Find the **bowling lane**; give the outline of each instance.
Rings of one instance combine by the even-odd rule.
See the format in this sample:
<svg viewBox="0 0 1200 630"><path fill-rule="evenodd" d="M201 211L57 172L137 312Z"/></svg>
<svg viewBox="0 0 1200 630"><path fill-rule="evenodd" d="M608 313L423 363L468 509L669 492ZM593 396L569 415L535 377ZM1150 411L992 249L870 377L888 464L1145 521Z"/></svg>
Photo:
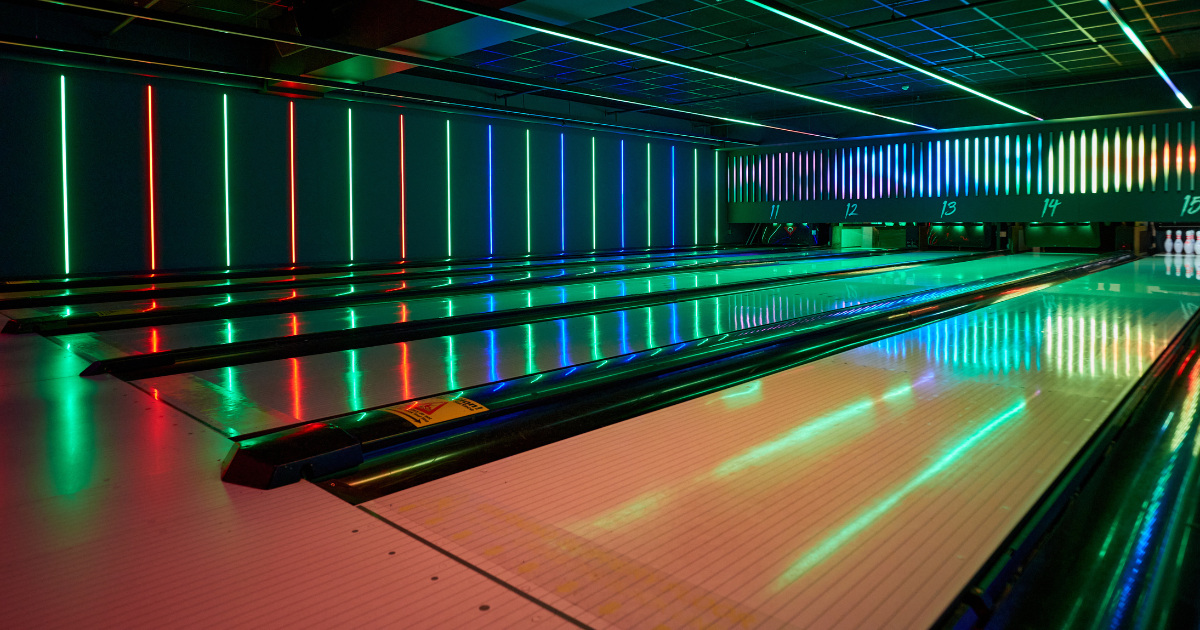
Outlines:
<svg viewBox="0 0 1200 630"><path fill-rule="evenodd" d="M909 252L860 258L831 258L803 260L787 264L724 268L720 270L672 273L625 280L613 280L563 285L548 284L524 290L459 296L404 300L391 303L160 326L58 336L58 343L70 344L73 351L91 360L193 347L394 323L622 296L629 296L809 273L943 259L958 255L954 252Z"/></svg>
<svg viewBox="0 0 1200 630"><path fill-rule="evenodd" d="M579 267L564 267L557 265L541 265L527 269L490 273L483 271L478 275L413 278L409 279L380 276L378 281L297 288L276 288L196 296L160 298L134 297L128 300L64 306L49 306L9 309L0 312L13 319L46 316L68 318L97 313L153 311L172 307L207 306L218 307L256 301L281 301L338 297L355 293L395 293L397 297L405 291L450 286L470 286L495 283L498 287L509 281L546 280L598 277L608 273L643 270L660 270L664 272L723 263L746 264L794 261L802 264L811 254L801 252L789 254L772 253L759 255L724 255L684 260L658 260L626 263L602 261L596 264Z"/></svg>
<svg viewBox="0 0 1200 630"><path fill-rule="evenodd" d="M717 297L387 345L139 380L133 382L228 434L239 435L340 414L591 361L860 303L1040 267L1082 257L1074 254L1023 254L929 267L919 267L846 279L741 293Z"/></svg>
<svg viewBox="0 0 1200 630"><path fill-rule="evenodd" d="M744 250L704 250L607 256L568 256L520 261L514 260L507 261L434 264L404 268L400 265L381 266L369 264L313 273L296 272L292 273L285 270L263 270L259 273L231 278L219 278L189 279L189 273L167 274L157 281L134 284L83 286L71 286L71 281L53 281L54 287L27 291L30 286L44 284L36 281L0 283L0 299L55 296L87 296L117 291L133 293L159 288L210 287L228 287L230 291L238 291L240 286L268 282L283 285L299 280L347 279L379 277L383 279L414 273L427 274L452 271L458 272L475 270L484 273L499 271L530 270L545 266L586 264L590 262L605 263L635 263L720 257L767 257L786 253L790 255L818 255L831 253L836 250L814 250L809 252L787 251L764 253L761 248ZM88 277L87 282L98 282L103 279ZM220 272L200 272L206 275L216 275Z"/></svg>
<svg viewBox="0 0 1200 630"><path fill-rule="evenodd" d="M365 508L594 627L700 627L927 628L935 621L1200 304L1200 281L1167 273L1169 262L1159 257L1138 261L1005 302L366 503Z"/></svg>

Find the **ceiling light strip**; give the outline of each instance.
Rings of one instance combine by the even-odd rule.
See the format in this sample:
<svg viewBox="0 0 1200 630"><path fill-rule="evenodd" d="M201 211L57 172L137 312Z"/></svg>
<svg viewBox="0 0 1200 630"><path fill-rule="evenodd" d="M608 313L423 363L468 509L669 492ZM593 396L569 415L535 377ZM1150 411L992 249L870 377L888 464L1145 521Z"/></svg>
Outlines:
<svg viewBox="0 0 1200 630"><path fill-rule="evenodd" d="M747 2L785 18L850 44L938 80L954 87L972 94L1021 114L1038 120L1042 118L1002 101L987 95L977 90L867 44L853 37L848 36L808 18L797 15L783 5L773 0L746 0Z"/></svg>
<svg viewBox="0 0 1200 630"><path fill-rule="evenodd" d="M904 124L932 130L935 128L809 95L783 88L720 72L698 65L592 37L566 29L513 14L506 13L455 1L441 0L420 0L425 3L529 29L538 32L590 45L697 72L783 94L862 114L878 117Z"/></svg>
<svg viewBox="0 0 1200 630"><path fill-rule="evenodd" d="M1173 92L1186 109L1192 109L1192 105L1189 101L1169 77L1131 27L1108 0L1098 0L1105 7L1126 36L1143 55L1152 66L1157 73Z"/></svg>

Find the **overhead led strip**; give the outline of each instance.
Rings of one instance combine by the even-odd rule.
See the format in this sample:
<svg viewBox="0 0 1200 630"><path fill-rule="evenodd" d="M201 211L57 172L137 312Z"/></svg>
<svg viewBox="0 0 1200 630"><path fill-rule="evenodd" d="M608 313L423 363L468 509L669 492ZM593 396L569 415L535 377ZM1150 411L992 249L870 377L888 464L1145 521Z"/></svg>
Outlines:
<svg viewBox="0 0 1200 630"><path fill-rule="evenodd" d="M684 61L646 52L633 48L605 42L555 28L551 25L542 23L515 15L457 3L450 3L439 0L420 0L423 2L448 9L486 18L550 35L638 57L659 63L674 66L720 78L858 113L882 118L896 122L932 130L935 128L812 96L784 88L761 83L733 75L723 73ZM775 128L785 131L823 137L815 134L782 128ZM787 17L791 16L765 6L760 5ZM748 123L738 120L740 123L768 127L757 123ZM985 97L1007 107L1012 107L989 97ZM669 109L661 107L657 109Z"/></svg>
<svg viewBox="0 0 1200 630"><path fill-rule="evenodd" d="M878 49L853 39L778 7L775 2L763 2L759 0L746 0L751 4L767 10L780 16L813 29L904 66L952 86L1031 118L1041 120L1043 119L1014 106L987 95L961 83L935 73ZM1107 5L1107 0L1100 1Z"/></svg>
<svg viewBox="0 0 1200 630"><path fill-rule="evenodd" d="M1123 32L1143 55L1152 66L1157 73L1174 93L1185 108L1192 109L1192 105L1165 72L1129 25L1108 0L1098 0L1105 7Z"/></svg>

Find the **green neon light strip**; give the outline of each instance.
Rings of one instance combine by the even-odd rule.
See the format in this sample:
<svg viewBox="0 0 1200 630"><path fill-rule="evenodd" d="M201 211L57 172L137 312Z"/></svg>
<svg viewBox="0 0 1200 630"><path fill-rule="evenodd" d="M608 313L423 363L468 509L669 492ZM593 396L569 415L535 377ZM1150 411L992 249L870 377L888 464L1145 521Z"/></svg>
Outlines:
<svg viewBox="0 0 1200 630"><path fill-rule="evenodd" d="M353 157L353 139L352 110L347 109L348 135L348 204L349 212L348 216L349 226L349 259L352 263L354 259L354 201L353 190L354 186Z"/></svg>
<svg viewBox="0 0 1200 630"><path fill-rule="evenodd" d="M694 188L693 192L694 210L693 226L694 230L694 245L698 245L699 196L698 191L698 148L694 148L694 165L693 180Z"/></svg>
<svg viewBox="0 0 1200 630"><path fill-rule="evenodd" d="M228 101L227 95L223 95L223 135L224 157L224 187L225 205L224 209L225 231L226 266L231 267L231 239L230 208L231 204L230 195L229 164L229 134Z"/></svg>
<svg viewBox="0 0 1200 630"><path fill-rule="evenodd" d="M506 23L557 37L627 54L664 64L682 68L728 80L858 113L882 118L896 122L932 130L934 128L881 114L778 87L723 73L676 59L649 53L630 47L606 43L601 41L575 35L565 31L535 24L532 20L522 19L518 16L476 9L472 7L432 0L420 0L425 3ZM801 132L784 128L771 127L779 130L821 137L828 137L806 132ZM999 101L995 101L1007 107L1015 109ZM735 122L747 124L740 120Z"/></svg>
<svg viewBox="0 0 1200 630"><path fill-rule="evenodd" d="M596 165L595 142L594 135L591 139L591 198L592 220L591 224L592 234L592 248L594 251L597 247L596 226Z"/></svg>
<svg viewBox="0 0 1200 630"><path fill-rule="evenodd" d="M525 157L526 175L525 179L526 205L526 229L527 253L531 253L532 249L531 244L531 188L530 183L531 179L530 170L530 132L527 128L525 136Z"/></svg>
<svg viewBox="0 0 1200 630"><path fill-rule="evenodd" d="M978 91L963 84L930 71L880 50L857 41L786 11L757 0L746 0L750 3L780 16L818 31L926 75L937 80L1021 114L1039 120L1043 119L1030 113Z"/></svg>
<svg viewBox="0 0 1200 630"><path fill-rule="evenodd" d="M445 128L446 134L446 210L447 256L452 257L452 240L451 187L451 139L450 120L447 120Z"/></svg>
<svg viewBox="0 0 1200 630"><path fill-rule="evenodd" d="M61 137L62 173L63 225L64 259L64 273L70 274L69 220L69 210L67 146L67 121L65 75L60 75L60 115Z"/></svg>
<svg viewBox="0 0 1200 630"><path fill-rule="evenodd" d="M1156 72L1168 86L1185 108L1192 109L1192 105L1184 95L1168 76L1129 25L1108 0L1099 0L1105 7L1124 33L1152 66Z"/></svg>

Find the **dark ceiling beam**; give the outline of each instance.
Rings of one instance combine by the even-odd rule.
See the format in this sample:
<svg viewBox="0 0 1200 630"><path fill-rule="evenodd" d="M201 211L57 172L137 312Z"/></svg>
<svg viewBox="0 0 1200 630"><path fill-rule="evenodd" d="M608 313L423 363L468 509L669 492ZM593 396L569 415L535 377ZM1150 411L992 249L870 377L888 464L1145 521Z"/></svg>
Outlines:
<svg viewBox="0 0 1200 630"><path fill-rule="evenodd" d="M980 8L997 4L1014 2L1018 0L980 0L982 1L904 16L894 16L889 19L852 27L846 27L848 31L861 31L866 29L932 17L945 14L958 12L967 9ZM723 58L743 53L760 51L820 38L820 34L810 34L757 45L750 45L732 50L689 58L689 61L700 61L717 58ZM628 72L624 71L563 82L562 85L572 85L577 83L620 76ZM665 64L652 64L629 70L634 71L648 70L667 66ZM535 92L533 89L506 94L506 98Z"/></svg>
<svg viewBox="0 0 1200 630"><path fill-rule="evenodd" d="M85 63L89 59L128 65L127 72L144 72L147 65L170 77L244 88L247 81L277 82L291 86L305 86L327 90L326 95L367 102L384 101L391 105L400 104L442 112L493 116L502 115L509 118L537 123L560 125L564 123L586 128L708 144L727 144L750 145L754 143L702 135L641 128L565 117L554 114L512 109L459 99L426 95L314 77L290 75L271 71L239 69L210 64L47 40L43 38L27 38L0 34L0 50L33 51L46 56L40 60L14 54L8 56L19 59L67 66L115 71L110 63ZM85 60L82 64L74 59Z"/></svg>
<svg viewBox="0 0 1200 630"><path fill-rule="evenodd" d="M1060 45L988 56L975 56L936 64L938 67L949 68L981 63L987 63L1077 50L1101 46L1108 44L1118 44L1127 42L1127 37L1120 35L1080 43ZM796 90L886 77L913 72L909 69L901 68L894 70L882 71L795 85ZM764 90L750 91L682 102L680 106L689 106L769 93ZM1183 27L1162 31L1161 36L1200 31L1200 27ZM622 109L610 113L616 114L631 113L643 111L639 109ZM1143 41L1155 40L1161 35L1156 32L1153 37L1143 37ZM1059 83L1064 87L1072 87L1073 83Z"/></svg>
<svg viewBox="0 0 1200 630"><path fill-rule="evenodd" d="M578 88L566 87L535 79L527 79L486 70L386 51L334 43L310 37L296 36L233 25L226 23L187 17L96 0L1 0L9 3L27 5L49 5L105 13L116 16L133 17L169 25L323 50L405 64L437 71L450 76L537 87L579 97L588 102L604 101L636 105L640 109L684 114L692 120L718 121L755 127L768 126L751 120L702 112L694 112L671 105L624 97ZM799 130L777 127L772 128L787 132L826 137ZM298 82L298 75L280 73L285 81ZM360 84L332 81L343 89ZM299 82L317 86L306 79Z"/></svg>

